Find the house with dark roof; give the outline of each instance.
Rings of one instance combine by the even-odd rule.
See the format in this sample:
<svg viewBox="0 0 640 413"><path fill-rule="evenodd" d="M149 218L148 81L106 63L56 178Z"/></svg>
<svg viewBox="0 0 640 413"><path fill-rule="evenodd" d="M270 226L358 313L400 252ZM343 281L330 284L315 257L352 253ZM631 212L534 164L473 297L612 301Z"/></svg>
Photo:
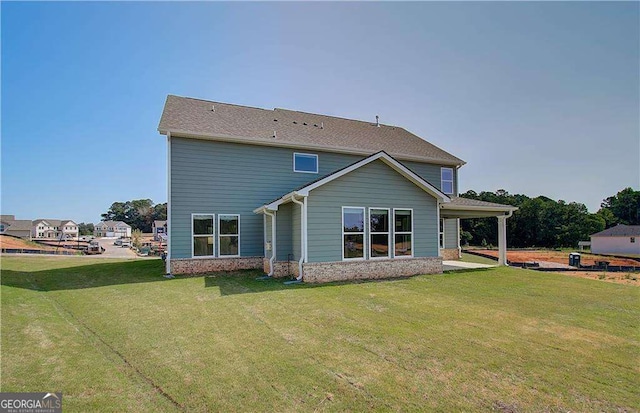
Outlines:
<svg viewBox="0 0 640 413"><path fill-rule="evenodd" d="M282 109L270 110L168 95L158 129L168 140L168 253L165 267L168 274L199 273L261 267L268 275L278 277L290 275L301 281L318 282L346 279L380 278L442 272L442 260L460 258L459 219L498 216L500 263L506 264L506 221L516 207L458 198L458 171L466 162L400 127L362 121Z"/></svg>
<svg viewBox="0 0 640 413"><path fill-rule="evenodd" d="M640 255L640 225L630 225L618 224L617 226L609 228L597 233L591 235L591 252L597 254L633 254Z"/></svg>

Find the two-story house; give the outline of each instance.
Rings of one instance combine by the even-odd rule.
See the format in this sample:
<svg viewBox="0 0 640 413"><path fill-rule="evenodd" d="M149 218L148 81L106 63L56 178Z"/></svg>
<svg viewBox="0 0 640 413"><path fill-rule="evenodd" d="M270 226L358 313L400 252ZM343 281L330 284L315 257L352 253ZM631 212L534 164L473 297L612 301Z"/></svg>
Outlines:
<svg viewBox="0 0 640 413"><path fill-rule="evenodd" d="M102 221L95 225L94 226L94 236L99 237L116 237L118 238L123 237L130 238L132 229L131 226L121 221L114 221L110 220L108 221Z"/></svg>
<svg viewBox="0 0 640 413"><path fill-rule="evenodd" d="M314 282L348 279L389 277L442 272L442 260L459 258L459 218L497 216L500 236L500 263L506 263L506 219L514 211L514 207L458 198L458 172L464 161L400 127L323 115L280 109L268 110L169 95L157 130L168 138L168 239L167 273L193 273L262 267L269 276L295 275L298 280Z"/></svg>
<svg viewBox="0 0 640 413"><path fill-rule="evenodd" d="M65 240L77 238L79 233L78 226L74 221L70 220L44 219L37 219L32 221L31 226L31 237L34 239L63 239Z"/></svg>

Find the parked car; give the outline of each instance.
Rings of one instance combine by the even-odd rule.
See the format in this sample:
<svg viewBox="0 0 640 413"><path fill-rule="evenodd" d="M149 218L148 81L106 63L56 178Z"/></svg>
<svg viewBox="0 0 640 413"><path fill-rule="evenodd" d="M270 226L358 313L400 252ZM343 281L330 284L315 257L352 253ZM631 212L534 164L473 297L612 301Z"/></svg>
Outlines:
<svg viewBox="0 0 640 413"><path fill-rule="evenodd" d="M117 246L122 246L123 242L123 240L121 239L117 239L116 241L115 239L114 245Z"/></svg>
<svg viewBox="0 0 640 413"><path fill-rule="evenodd" d="M131 247L131 245L132 245L130 240L121 240L121 247Z"/></svg>

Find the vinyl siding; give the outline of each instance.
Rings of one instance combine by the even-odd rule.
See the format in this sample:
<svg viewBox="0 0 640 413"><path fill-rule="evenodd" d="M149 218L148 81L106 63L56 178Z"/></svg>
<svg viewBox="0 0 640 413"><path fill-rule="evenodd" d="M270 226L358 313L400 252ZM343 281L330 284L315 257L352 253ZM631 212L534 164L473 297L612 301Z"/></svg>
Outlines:
<svg viewBox="0 0 640 413"><path fill-rule="evenodd" d="M362 159L358 156L313 151L319 156L319 174L293 173L293 153L297 151L292 149L209 141L171 137L171 144L171 239L171 257L176 258L191 258L191 213L240 214L241 256L263 256L263 216L251 212L256 208L285 194L298 187ZM278 260L291 252L291 241L284 240L283 246L278 239ZM290 222L290 218L282 218L279 211L277 221L279 234L285 222ZM291 233L291 226L285 230Z"/></svg>
<svg viewBox="0 0 640 413"><path fill-rule="evenodd" d="M401 161L404 165L420 176L435 187L441 190L441 165L437 165L417 162L409 161ZM457 168L448 166L453 169L454 185L454 194L449 196L457 196L457 172Z"/></svg>
<svg viewBox="0 0 640 413"><path fill-rule="evenodd" d="M437 203L436 199L413 184L382 162L377 160L310 192L308 200L308 262L329 262L342 260L342 206L367 207L365 221L367 220L369 207L396 208L413 208L414 242L413 253L415 257L438 257L438 236ZM365 226L365 236L368 241L368 222ZM393 217L389 218L393 228Z"/></svg>
<svg viewBox="0 0 640 413"><path fill-rule="evenodd" d="M277 245L276 258L279 261L287 261L289 257L287 256L292 253L292 225L291 221L292 215L292 204L282 204L277 211L276 226Z"/></svg>
<svg viewBox="0 0 640 413"><path fill-rule="evenodd" d="M448 249L458 248L458 219L445 219L444 223L445 237L445 248Z"/></svg>
<svg viewBox="0 0 640 413"><path fill-rule="evenodd" d="M263 216L251 212L256 208L280 197L288 192L364 158L360 156L317 151L302 151L318 154L319 174L293 173L293 153L298 151L294 149L180 138L173 136L171 140L171 233L171 257L176 258L191 258L191 213L216 214L216 223L218 214L240 214L240 256L262 256L264 252ZM294 209L278 211L277 223L278 229L277 260L286 260L288 254L293 254L297 260L300 254L299 206L294 204ZM440 188L440 166L410 162L404 163L436 187ZM393 188L388 188L389 197L394 199ZM409 183L398 174L399 179ZM312 247L310 243L309 255Z"/></svg>

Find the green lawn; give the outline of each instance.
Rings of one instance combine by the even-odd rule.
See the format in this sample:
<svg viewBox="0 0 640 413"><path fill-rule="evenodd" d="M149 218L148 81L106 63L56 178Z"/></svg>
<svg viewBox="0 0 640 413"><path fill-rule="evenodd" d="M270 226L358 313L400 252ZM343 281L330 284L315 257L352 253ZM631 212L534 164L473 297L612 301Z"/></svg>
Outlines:
<svg viewBox="0 0 640 413"><path fill-rule="evenodd" d="M280 281L255 281L257 273L246 272L241 275L164 279L161 260L119 261L70 257L2 257L1 391L63 391L64 411L368 411L613 411L636 411L640 405L639 385L640 369L640 288L510 268L478 270L379 282L284 286Z"/></svg>

